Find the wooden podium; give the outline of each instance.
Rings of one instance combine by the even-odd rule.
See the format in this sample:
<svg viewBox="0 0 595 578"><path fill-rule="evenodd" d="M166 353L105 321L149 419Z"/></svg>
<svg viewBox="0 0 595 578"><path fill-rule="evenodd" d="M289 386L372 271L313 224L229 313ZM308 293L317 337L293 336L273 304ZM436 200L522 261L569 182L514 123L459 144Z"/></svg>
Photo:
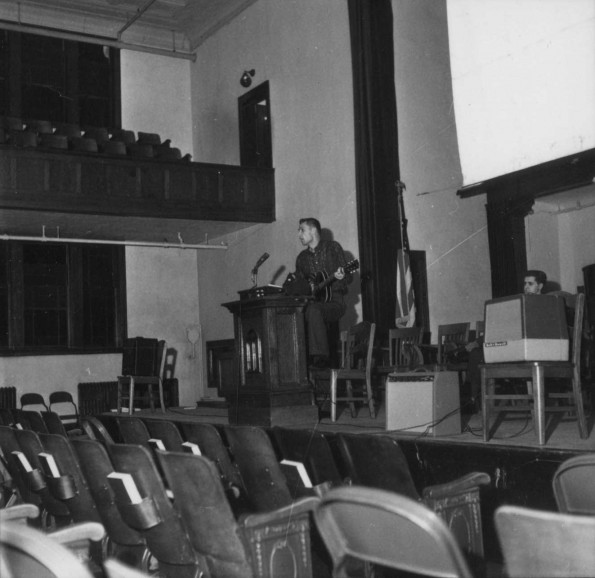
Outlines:
<svg viewBox="0 0 595 578"><path fill-rule="evenodd" d="M302 425L312 427L318 422L318 408L313 403L312 390L307 378L307 357L303 313L307 301L303 298L290 297L283 294L267 294L266 288L255 288L240 293L241 300L222 304L234 314L235 349L233 386L223 391L229 405L229 423L257 425L266 427L292 425Z"/></svg>

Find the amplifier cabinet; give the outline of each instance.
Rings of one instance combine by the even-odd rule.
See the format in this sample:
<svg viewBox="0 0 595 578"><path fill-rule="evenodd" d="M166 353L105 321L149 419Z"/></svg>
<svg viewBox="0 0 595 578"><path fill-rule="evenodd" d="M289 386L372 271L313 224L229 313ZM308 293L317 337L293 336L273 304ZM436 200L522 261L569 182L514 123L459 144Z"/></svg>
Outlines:
<svg viewBox="0 0 595 578"><path fill-rule="evenodd" d="M387 376L386 385L386 430L403 430L414 433L426 433L431 436L461 434L461 421L458 372L440 371L438 372L424 372L392 373Z"/></svg>

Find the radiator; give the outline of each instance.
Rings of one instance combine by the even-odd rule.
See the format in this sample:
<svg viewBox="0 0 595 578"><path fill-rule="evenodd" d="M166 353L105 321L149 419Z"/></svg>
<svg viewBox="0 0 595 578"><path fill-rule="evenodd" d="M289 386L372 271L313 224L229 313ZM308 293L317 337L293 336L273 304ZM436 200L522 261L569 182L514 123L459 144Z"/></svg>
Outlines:
<svg viewBox="0 0 595 578"><path fill-rule="evenodd" d="M9 409L16 409L16 387L12 386L7 386L5 387L0 387L0 408Z"/></svg>
<svg viewBox="0 0 595 578"><path fill-rule="evenodd" d="M87 382L78 384L78 406L80 415L97 415L117 408L117 381L107 381L103 382ZM164 400L166 407L178 406L178 379L167 379L163 381L164 396ZM147 405L140 402L139 406L143 407Z"/></svg>
<svg viewBox="0 0 595 578"><path fill-rule="evenodd" d="M108 411L117 407L117 381L107 381L105 382L87 382L78 384L78 403L79 413L81 416L90 415L97 415Z"/></svg>

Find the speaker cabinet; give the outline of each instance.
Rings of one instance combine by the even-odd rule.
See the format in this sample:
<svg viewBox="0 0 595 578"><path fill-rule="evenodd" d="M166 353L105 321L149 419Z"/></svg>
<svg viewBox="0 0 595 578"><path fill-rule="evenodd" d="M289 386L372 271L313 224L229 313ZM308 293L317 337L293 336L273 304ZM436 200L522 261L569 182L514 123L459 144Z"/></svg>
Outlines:
<svg viewBox="0 0 595 578"><path fill-rule="evenodd" d="M428 373L424 372L397 373L389 374L386 381L386 430L403 430L414 433L426 433L431 436L461 434L461 423L458 372L444 371Z"/></svg>

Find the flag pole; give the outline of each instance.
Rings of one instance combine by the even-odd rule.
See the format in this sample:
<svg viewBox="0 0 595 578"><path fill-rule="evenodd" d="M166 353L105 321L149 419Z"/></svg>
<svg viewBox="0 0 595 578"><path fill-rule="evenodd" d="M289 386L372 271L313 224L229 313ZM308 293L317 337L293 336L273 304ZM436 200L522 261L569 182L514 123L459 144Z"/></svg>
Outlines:
<svg viewBox="0 0 595 578"><path fill-rule="evenodd" d="M404 250L409 250L407 238L407 220L405 217L404 206L403 193L406 189L406 185L400 180L395 180L395 186L397 191L398 209L400 224L400 248Z"/></svg>
<svg viewBox="0 0 595 578"><path fill-rule="evenodd" d="M410 266L409 245L407 231L407 222L404 211L403 191L406 189L405 185L402 181L398 180L394 182L398 195L398 208L400 224L400 246L397 251L396 290L396 314L395 323L397 328L402 327L411 327L415 326L416 311L412 276Z"/></svg>

